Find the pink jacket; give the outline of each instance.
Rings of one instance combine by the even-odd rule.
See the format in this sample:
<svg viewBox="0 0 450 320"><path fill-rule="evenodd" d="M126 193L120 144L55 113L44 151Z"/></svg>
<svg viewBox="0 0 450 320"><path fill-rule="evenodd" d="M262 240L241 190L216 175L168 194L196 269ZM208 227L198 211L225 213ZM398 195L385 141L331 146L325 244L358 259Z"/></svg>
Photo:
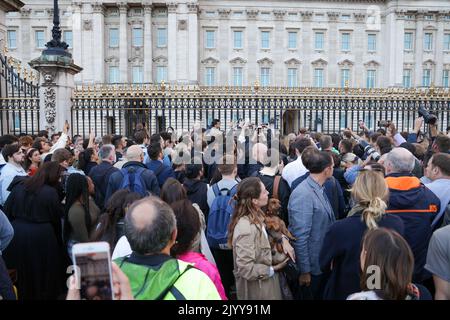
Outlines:
<svg viewBox="0 0 450 320"><path fill-rule="evenodd" d="M194 264L195 267L205 273L213 282L219 294L223 300L227 300L227 299L221 280L217 267L210 263L203 254L195 252L188 252L177 257L179 259L185 262Z"/></svg>

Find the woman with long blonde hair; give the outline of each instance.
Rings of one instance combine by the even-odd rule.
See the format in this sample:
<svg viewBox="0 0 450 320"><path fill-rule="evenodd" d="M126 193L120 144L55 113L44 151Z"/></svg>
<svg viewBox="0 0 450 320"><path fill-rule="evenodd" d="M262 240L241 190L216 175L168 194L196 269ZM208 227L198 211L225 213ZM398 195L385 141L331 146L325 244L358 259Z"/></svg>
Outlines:
<svg viewBox="0 0 450 320"><path fill-rule="evenodd" d="M277 265L272 266L272 254L267 232L264 225L265 213L261 210L268 204L268 192L259 178L255 177L251 177L243 180L238 186L237 192L235 196L236 203L234 213L230 222L228 243L233 249L234 273L236 281L237 296L238 300L276 300L282 298L279 279L278 275L275 271L281 270L286 264L288 259Z"/></svg>
<svg viewBox="0 0 450 320"><path fill-rule="evenodd" d="M359 174L351 190L351 195L354 205L347 218L339 221L331 226L325 237L319 260L322 271L326 272L330 272L330 276L325 286L324 295L324 299L333 300L344 300L351 294L360 291L359 273L360 265L360 244L367 230L371 230L381 227L392 229L402 235L404 232L404 226L402 220L396 216L385 213L389 196L389 190L385 181L384 176L381 171L367 170L362 169Z"/></svg>

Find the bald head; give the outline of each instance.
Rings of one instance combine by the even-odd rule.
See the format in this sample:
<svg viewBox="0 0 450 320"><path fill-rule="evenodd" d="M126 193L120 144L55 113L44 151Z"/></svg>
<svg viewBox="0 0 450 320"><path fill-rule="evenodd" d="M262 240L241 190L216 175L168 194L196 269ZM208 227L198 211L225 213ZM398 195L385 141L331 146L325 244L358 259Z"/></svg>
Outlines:
<svg viewBox="0 0 450 320"><path fill-rule="evenodd" d="M268 150L267 146L261 143L257 143L253 146L252 151L252 155L255 160L264 164L266 160L267 156L267 152Z"/></svg>
<svg viewBox="0 0 450 320"><path fill-rule="evenodd" d="M395 148L387 154L385 162L386 174L397 173L407 173L407 174L411 173L414 168L415 164L415 158L411 152L404 148Z"/></svg>
<svg viewBox="0 0 450 320"><path fill-rule="evenodd" d="M133 251L143 255L156 254L161 253L169 244L173 233L176 228L176 221L175 216L170 206L158 198L154 197L148 197L133 203L125 217L125 234Z"/></svg>
<svg viewBox="0 0 450 320"><path fill-rule="evenodd" d="M128 148L126 153L126 157L128 161L136 161L143 162L144 156L144 154L140 146L137 145L133 145Z"/></svg>

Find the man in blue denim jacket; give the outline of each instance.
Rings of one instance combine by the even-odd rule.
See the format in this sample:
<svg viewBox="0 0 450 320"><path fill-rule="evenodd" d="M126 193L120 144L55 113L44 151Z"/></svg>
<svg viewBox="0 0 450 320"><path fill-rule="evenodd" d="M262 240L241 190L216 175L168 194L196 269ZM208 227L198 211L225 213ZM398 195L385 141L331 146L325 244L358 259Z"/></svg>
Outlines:
<svg viewBox="0 0 450 320"><path fill-rule="evenodd" d="M304 165L310 172L309 177L302 182L291 194L288 206L289 222L290 222L289 229L296 239L294 246L297 263L301 274L299 278L299 283L301 287L309 287L314 299L320 300L324 283L322 274L319 263L319 255L325 234L330 226L336 219L331 205L324 191L324 184L328 178L332 177L334 164L331 155L327 152L319 151L313 147L307 147L302 155L302 160Z"/></svg>

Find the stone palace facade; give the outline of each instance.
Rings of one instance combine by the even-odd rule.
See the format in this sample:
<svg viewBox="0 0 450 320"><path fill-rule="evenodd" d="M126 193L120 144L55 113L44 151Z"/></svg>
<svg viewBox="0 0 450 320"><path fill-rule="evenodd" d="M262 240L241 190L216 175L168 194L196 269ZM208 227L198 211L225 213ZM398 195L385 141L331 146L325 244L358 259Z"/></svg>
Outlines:
<svg viewBox="0 0 450 320"><path fill-rule="evenodd" d="M283 0L264 1L260 0L127 0L59 0L63 38L70 46L75 62L84 69L74 80L78 83L86 84L101 83L157 83L163 80L167 83L211 85L253 85L257 80L261 86L342 87L378 88L397 87L449 86L450 60L450 0L424 1L355 0L305 1ZM22 0L26 4L19 12L7 13L6 23L8 54L26 63L39 56L47 41L51 39L53 0Z"/></svg>

